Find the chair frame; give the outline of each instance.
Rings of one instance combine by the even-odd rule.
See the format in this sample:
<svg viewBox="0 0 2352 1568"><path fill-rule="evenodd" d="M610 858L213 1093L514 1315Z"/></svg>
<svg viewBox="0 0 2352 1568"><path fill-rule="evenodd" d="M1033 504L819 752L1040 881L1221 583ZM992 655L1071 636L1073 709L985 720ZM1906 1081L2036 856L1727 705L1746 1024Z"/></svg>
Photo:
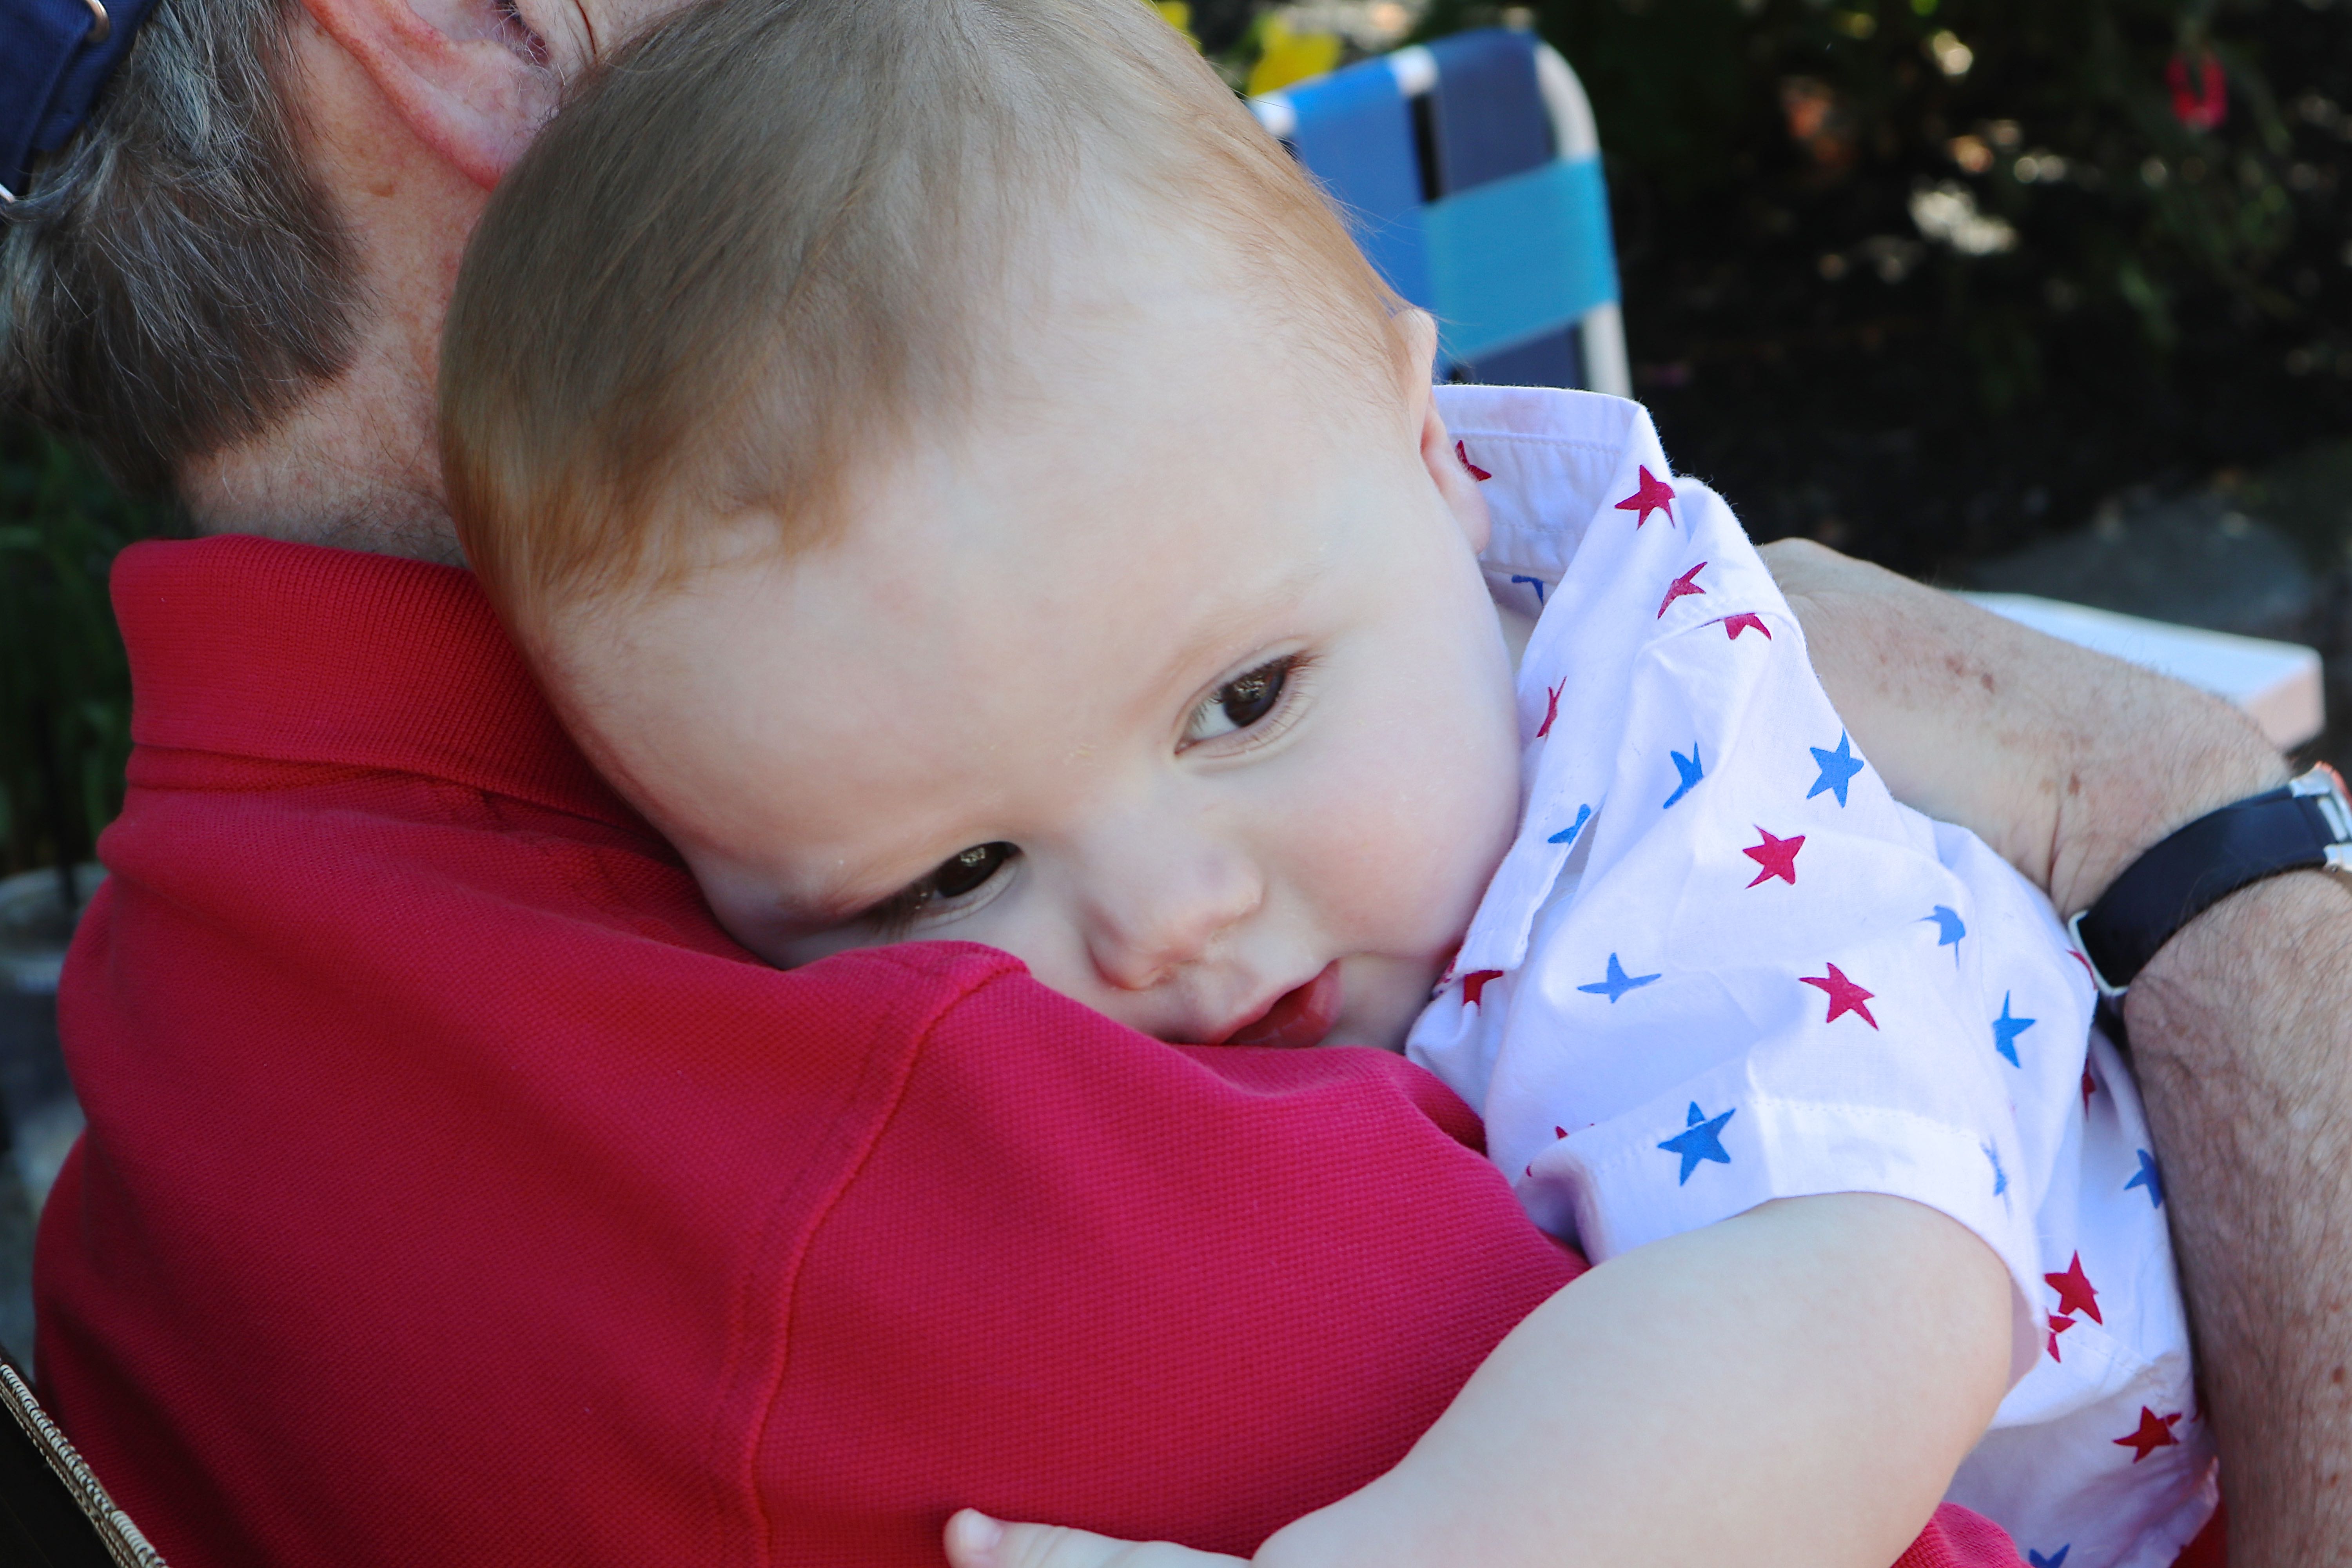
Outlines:
<svg viewBox="0 0 2352 1568"><path fill-rule="evenodd" d="M1585 89L1568 61L1551 46L1538 41L1534 52L1538 90L1553 129L1556 158L1568 162L1600 157L1597 126ZM1630 399L1633 390L1621 303L1612 300L1592 307L1576 322L1588 390ZM1407 100L1424 97L1438 86L1439 69L1435 57L1423 46L1409 46L1381 58ZM1286 141L1297 128L1297 111L1284 91L1250 99L1249 106L1265 130Z"/></svg>

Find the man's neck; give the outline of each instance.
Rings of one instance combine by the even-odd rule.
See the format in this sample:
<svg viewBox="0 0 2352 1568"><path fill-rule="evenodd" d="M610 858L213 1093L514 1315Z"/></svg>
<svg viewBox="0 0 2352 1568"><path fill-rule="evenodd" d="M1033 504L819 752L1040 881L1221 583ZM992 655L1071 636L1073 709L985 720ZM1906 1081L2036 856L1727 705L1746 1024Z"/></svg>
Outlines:
<svg viewBox="0 0 2352 1568"><path fill-rule="evenodd" d="M346 367L267 430L230 448L181 465L175 486L201 532L234 532L459 564L463 560L446 509L434 431L438 336L463 247L488 193L419 139L371 75L305 14L293 34L291 77L301 83L309 158L346 229L357 264L352 347Z"/></svg>
<svg viewBox="0 0 2352 1568"><path fill-rule="evenodd" d="M185 467L177 486L201 533L243 532L301 542L464 564L445 502L432 427L432 386L429 371L375 331L361 347L351 368L263 435Z"/></svg>

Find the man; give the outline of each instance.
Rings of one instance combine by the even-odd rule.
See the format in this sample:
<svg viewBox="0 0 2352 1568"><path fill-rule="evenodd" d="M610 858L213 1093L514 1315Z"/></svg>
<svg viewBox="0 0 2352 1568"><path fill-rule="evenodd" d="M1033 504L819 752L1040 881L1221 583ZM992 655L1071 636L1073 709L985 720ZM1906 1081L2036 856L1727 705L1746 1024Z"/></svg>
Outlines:
<svg viewBox="0 0 2352 1568"><path fill-rule="evenodd" d="M1234 1550L1391 1463L1513 1321L1573 1276L1468 1149L1461 1111L1400 1066L1335 1052L1269 1061L1140 1048L974 949L913 949L778 975L739 962L668 859L563 743L461 574L440 501L431 418L438 329L457 260L489 190L579 75L670 8L668 0L159 0L91 121L41 164L0 247L8 396L137 477L170 480L207 535L262 535L134 552L116 580L140 690L131 803L105 848L116 874L68 973L64 1028L92 1124L43 1226L41 1368L61 1419L175 1561L919 1561L952 1505ZM2336 1456L2352 1449L2352 1402L2335 1348L2351 1324L2351 1137L2352 903L2302 872L2236 893L2166 944L2126 1003L2199 1328L2242 1562L2327 1563L2352 1536ZM1975 826L2074 910L2172 827L2283 778L2279 759L2219 706L1815 550L1776 558L1855 737L1915 805ZM1095 1259L1075 1300L1038 1283L1077 1254Z"/></svg>

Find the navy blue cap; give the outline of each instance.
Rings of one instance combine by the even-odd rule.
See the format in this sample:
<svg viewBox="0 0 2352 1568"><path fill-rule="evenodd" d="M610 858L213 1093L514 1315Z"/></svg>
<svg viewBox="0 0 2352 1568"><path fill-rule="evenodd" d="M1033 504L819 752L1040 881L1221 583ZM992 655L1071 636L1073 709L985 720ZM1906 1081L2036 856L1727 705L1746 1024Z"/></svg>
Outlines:
<svg viewBox="0 0 2352 1568"><path fill-rule="evenodd" d="M60 147L84 122L103 87L130 51L138 29L152 10L155 0L0 0L0 199L12 201L25 190L26 172L35 157Z"/></svg>

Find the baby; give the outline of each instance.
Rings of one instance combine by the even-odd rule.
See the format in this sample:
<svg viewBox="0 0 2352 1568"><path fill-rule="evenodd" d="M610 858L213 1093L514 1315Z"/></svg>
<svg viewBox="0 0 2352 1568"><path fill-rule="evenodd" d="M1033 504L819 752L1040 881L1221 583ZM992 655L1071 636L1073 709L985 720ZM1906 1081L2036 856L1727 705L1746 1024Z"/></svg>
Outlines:
<svg viewBox="0 0 2352 1568"><path fill-rule="evenodd" d="M1434 329L1384 289L1309 184L1173 33L1134 0L733 0L692 10L612 68L553 125L500 191L464 266L443 360L445 466L467 554L583 747L683 855L729 931L778 965L898 940L984 942L1071 997L1171 1043L1404 1047L1485 1112L1492 1153L1538 1223L1601 1264L1523 1324L1395 1476L1276 1535L1263 1561L1388 1560L1431 1498L1481 1522L1465 1561L1553 1562L1561 1502L1608 1476L1606 1445L1547 1447L1563 1408L1635 1430L1652 1411L1780 1409L1791 1447L1818 1424L1945 1423L1949 1450L1832 1498L1773 1494L1769 1457L1726 1458L1686 1426L1697 1483L1640 1468L1597 1500L1629 1541L1738 1539L1761 1561L1886 1563L1946 1491L2008 1527L2038 1563L2164 1565L2204 1524L2216 1494L2147 1141L2127 1071L2090 1028L2093 987L2045 901L1973 838L1897 805L1853 747L1811 675L1798 626L1724 503L1672 470L1637 406L1579 394L1429 385ZM1906 1410L1811 1329L1858 1296L1920 1313L1908 1350L1948 1396ZM1765 1237L1842 1238L1860 1277L1748 1268ZM985 1562L993 1526L967 1518L950 1543ZM1638 1369L1599 1348L1655 1325Z"/></svg>

